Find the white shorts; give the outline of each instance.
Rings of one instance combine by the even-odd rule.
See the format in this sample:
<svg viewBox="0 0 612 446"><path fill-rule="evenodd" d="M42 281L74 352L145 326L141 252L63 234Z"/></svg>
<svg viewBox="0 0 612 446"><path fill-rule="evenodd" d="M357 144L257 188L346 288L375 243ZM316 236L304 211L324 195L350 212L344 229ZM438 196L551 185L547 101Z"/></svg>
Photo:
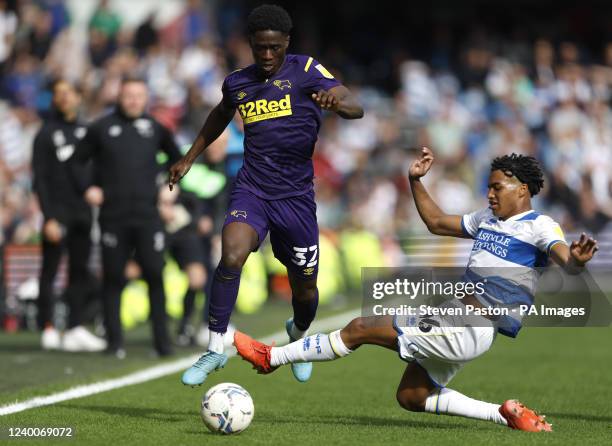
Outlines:
<svg viewBox="0 0 612 446"><path fill-rule="evenodd" d="M473 316L466 319L464 316L446 316L396 316L393 321L394 327L398 333L398 345L400 358L408 362L417 362L426 370L433 383L439 387L445 387L462 367L466 363L486 352L491 346L496 336L497 328L494 322L481 316ZM461 301L456 299L442 304L437 308L461 307L462 312L466 308Z"/></svg>

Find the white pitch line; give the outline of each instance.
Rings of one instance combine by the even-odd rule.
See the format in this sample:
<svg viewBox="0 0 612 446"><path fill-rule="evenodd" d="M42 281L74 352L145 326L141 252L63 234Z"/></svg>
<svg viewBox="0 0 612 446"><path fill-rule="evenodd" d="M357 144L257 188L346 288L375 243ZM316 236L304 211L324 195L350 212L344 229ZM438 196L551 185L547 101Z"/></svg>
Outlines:
<svg viewBox="0 0 612 446"><path fill-rule="evenodd" d="M149 381L181 371L190 366L198 359L200 355L194 355L189 357L183 358L164 364L141 370L122 377L74 387L64 391L9 404L0 407L0 416L12 414L38 407L50 405L69 400L81 398L116 389ZM310 332L326 331L345 325L347 322L360 314L360 310L353 310L314 322L311 327ZM286 331L280 331L262 339L262 342L269 343L277 339L286 337ZM235 349L227 353L229 357L236 356Z"/></svg>

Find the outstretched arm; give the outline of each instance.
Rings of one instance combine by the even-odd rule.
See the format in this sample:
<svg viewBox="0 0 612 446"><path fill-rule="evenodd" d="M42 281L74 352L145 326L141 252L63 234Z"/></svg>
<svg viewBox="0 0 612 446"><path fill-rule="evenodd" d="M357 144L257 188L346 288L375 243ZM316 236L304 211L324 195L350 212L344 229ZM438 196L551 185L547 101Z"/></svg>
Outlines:
<svg viewBox="0 0 612 446"><path fill-rule="evenodd" d="M591 260L598 249L597 241L583 233L578 241L573 241L569 246L564 243L556 243L551 247L550 254L553 260L570 274L576 274L580 273L585 264Z"/></svg>
<svg viewBox="0 0 612 446"><path fill-rule="evenodd" d="M443 212L437 205L431 197L419 179L427 174L434 160L432 151L424 146L419 157L411 165L409 169L409 180L413 196L418 213L430 232L437 235L452 236L464 238L469 238L469 235L463 231L461 221L462 217L458 215L450 215Z"/></svg>
<svg viewBox="0 0 612 446"><path fill-rule="evenodd" d="M211 112L188 152L177 162L170 168L169 183L170 190L172 190L174 185L188 172L192 164L203 151L214 141L218 138L229 124L233 117L235 109L225 104L223 99Z"/></svg>
<svg viewBox="0 0 612 446"><path fill-rule="evenodd" d="M327 91L324 90L320 90L312 95L313 100L323 109L332 111L336 113L344 119L358 119L363 117L364 112L362 107L349 89L342 85L338 85Z"/></svg>

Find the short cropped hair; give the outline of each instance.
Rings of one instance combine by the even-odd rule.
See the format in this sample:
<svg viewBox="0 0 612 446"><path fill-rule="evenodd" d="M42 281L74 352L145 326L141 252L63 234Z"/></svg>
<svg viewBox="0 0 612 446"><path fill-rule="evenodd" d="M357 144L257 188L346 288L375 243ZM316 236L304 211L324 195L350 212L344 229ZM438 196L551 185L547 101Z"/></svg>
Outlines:
<svg viewBox="0 0 612 446"><path fill-rule="evenodd" d="M252 35L259 31L265 31L267 30L278 31L286 35L289 34L293 26L291 18L285 9L277 5L268 4L264 4L253 9L249 15L247 21L247 31L249 35Z"/></svg>
<svg viewBox="0 0 612 446"><path fill-rule="evenodd" d="M147 83L146 81L143 77L133 74L130 74L123 76L121 80L121 85L122 87L127 84L130 83L141 83L145 85L146 87Z"/></svg>

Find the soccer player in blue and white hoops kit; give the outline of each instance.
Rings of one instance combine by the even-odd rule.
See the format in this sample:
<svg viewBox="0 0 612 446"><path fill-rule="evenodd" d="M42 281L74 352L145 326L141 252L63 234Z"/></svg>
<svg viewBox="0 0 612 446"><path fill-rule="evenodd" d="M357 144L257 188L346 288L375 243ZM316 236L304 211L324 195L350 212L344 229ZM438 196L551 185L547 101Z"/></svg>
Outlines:
<svg viewBox="0 0 612 446"><path fill-rule="evenodd" d="M475 239L465 275L466 280L484 285L479 292L445 303L440 306L464 308L468 305L480 309L485 316L478 316L466 325L464 315L427 316L427 321L411 316L360 317L353 320L345 327L329 334L317 334L282 347L272 347L256 341L242 333L236 332L234 341L239 354L254 365L260 373L268 373L285 364L309 361L327 361L346 356L363 344L378 345L396 351L408 364L397 390L397 401L406 410L459 416L490 421L516 429L535 432L553 430L544 418L515 400L509 400L500 405L473 399L446 387L463 365L486 352L491 346L498 332L515 338L521 327L519 305L532 305L539 273L536 268L547 266L549 258L570 273L578 273L597 251L597 242L584 234L568 246L560 226L553 220L532 210L531 199L543 186L543 174L536 160L531 157L513 154L497 158L492 162L487 195L490 207L462 216L445 214L431 198L420 180L429 170L434 160L432 151L424 147L419 157L410 165L409 175L414 201L420 216L432 234ZM496 317L488 315L499 308L506 308L507 315Z"/></svg>
<svg viewBox="0 0 612 446"><path fill-rule="evenodd" d="M558 224L552 219L533 210L528 210L502 220L495 216L491 207L462 216L461 224L465 234L475 240L468 264L466 276L472 282L482 281L482 272L493 272L498 281L485 288L484 293L474 294L474 298L485 307L507 307L511 314L498 322L498 332L515 338L521 327L521 315L518 305L532 305L540 272L535 268L541 268L547 265L554 244L566 244L563 232ZM510 293L500 293L500 289L509 289Z"/></svg>

